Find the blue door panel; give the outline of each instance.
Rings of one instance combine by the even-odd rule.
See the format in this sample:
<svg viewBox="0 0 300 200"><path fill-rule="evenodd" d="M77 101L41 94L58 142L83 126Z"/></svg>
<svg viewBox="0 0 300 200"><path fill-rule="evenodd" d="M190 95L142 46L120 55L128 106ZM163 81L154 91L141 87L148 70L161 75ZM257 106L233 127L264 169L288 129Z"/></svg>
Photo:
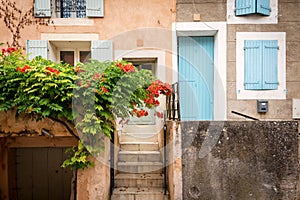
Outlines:
<svg viewBox="0 0 300 200"><path fill-rule="evenodd" d="M182 120L213 120L213 98L214 76L214 37L178 37L178 50L179 54L178 58L179 70L179 81L180 103L180 108L181 116Z"/></svg>

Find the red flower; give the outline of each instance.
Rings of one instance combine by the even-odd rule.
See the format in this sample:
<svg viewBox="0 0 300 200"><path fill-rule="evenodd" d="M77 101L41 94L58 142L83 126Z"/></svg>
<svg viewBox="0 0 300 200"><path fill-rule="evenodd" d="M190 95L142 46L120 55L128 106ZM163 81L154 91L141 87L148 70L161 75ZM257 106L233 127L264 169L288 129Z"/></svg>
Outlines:
<svg viewBox="0 0 300 200"><path fill-rule="evenodd" d="M169 95L172 93L172 89L170 85L159 80L156 80L151 83L151 84L147 89L147 98L143 100L146 104L146 106L150 108L154 106L158 106L160 103L159 101L154 98L160 97L159 96L160 94Z"/></svg>
<svg viewBox="0 0 300 200"><path fill-rule="evenodd" d="M128 64L124 66L123 66L122 70L127 73L131 72L135 72L135 68L132 64Z"/></svg>
<svg viewBox="0 0 300 200"><path fill-rule="evenodd" d="M100 75L97 73L94 74L92 79L95 80L100 78Z"/></svg>
<svg viewBox="0 0 300 200"><path fill-rule="evenodd" d="M25 65L23 68L19 67L15 68L17 69L15 70L23 73L27 72L25 71L33 68L29 67L31 66Z"/></svg>
<svg viewBox="0 0 300 200"><path fill-rule="evenodd" d="M17 51L16 48L10 47L6 49L4 48L2 48L2 54L4 54L8 55L12 53L13 52Z"/></svg>
<svg viewBox="0 0 300 200"><path fill-rule="evenodd" d="M122 70L127 73L131 72L135 72L135 67L131 64L126 64L125 66L121 63L120 62L115 65L118 66Z"/></svg>
<svg viewBox="0 0 300 200"><path fill-rule="evenodd" d="M9 49L8 47L6 51L10 53L13 52L17 51L16 50L16 48L10 47Z"/></svg>
<svg viewBox="0 0 300 200"><path fill-rule="evenodd" d="M148 112L144 110L140 110L138 111L137 112L137 117L139 117L148 116Z"/></svg>
<svg viewBox="0 0 300 200"><path fill-rule="evenodd" d="M108 93L108 89L104 86L101 86L101 90L105 93Z"/></svg>
<svg viewBox="0 0 300 200"><path fill-rule="evenodd" d="M85 71L81 69L81 66L77 66L74 68L73 69L76 73L80 73Z"/></svg>
<svg viewBox="0 0 300 200"><path fill-rule="evenodd" d="M57 74L57 75L61 72L59 70L49 67L46 68L47 72L48 76L49 75L53 73Z"/></svg>
<svg viewBox="0 0 300 200"><path fill-rule="evenodd" d="M160 118L163 118L164 116L163 112L156 112L154 115Z"/></svg>

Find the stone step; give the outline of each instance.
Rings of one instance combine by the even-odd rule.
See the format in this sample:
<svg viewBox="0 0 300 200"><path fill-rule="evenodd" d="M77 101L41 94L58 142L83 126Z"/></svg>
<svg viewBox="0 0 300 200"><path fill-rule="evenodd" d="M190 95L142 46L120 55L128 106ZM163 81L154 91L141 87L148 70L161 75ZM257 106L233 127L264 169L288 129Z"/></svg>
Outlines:
<svg viewBox="0 0 300 200"><path fill-rule="evenodd" d="M162 188L164 179L163 178L163 174L128 174L120 173L115 176L115 187L158 187Z"/></svg>
<svg viewBox="0 0 300 200"><path fill-rule="evenodd" d="M133 151L158 151L159 149L159 147L158 142L140 142L130 141L128 142L120 142L120 150Z"/></svg>
<svg viewBox="0 0 300 200"><path fill-rule="evenodd" d="M158 134L156 133L122 133L119 138L119 141L122 142L157 142L158 140Z"/></svg>
<svg viewBox="0 0 300 200"><path fill-rule="evenodd" d="M118 157L118 161L136 162L157 162L161 161L161 156L159 151L119 151Z"/></svg>
<svg viewBox="0 0 300 200"><path fill-rule="evenodd" d="M127 187L122 187L118 188L115 188L113 191L112 195L111 200L167 200L169 199L169 195L168 194L164 195L164 189L162 188L151 188Z"/></svg>
<svg viewBox="0 0 300 200"><path fill-rule="evenodd" d="M163 169L163 165L162 162L118 162L117 165L117 169L119 172L128 173L148 173L152 174L157 173L162 173Z"/></svg>

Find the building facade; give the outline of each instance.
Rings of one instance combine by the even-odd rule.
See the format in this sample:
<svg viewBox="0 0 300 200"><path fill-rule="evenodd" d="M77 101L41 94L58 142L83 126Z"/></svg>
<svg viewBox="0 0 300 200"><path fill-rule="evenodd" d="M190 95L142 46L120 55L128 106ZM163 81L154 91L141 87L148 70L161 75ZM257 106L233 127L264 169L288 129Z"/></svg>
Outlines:
<svg viewBox="0 0 300 200"><path fill-rule="evenodd" d="M195 37L191 49L208 49L207 44L199 41L204 38L211 37L210 45L213 51L204 54L210 61L210 65L214 66L209 75L200 68L194 67L198 72L198 80L206 76L203 80L206 84L200 87L204 88L204 96L211 93L211 98L206 101L194 99L196 101L207 102L203 107L210 107L204 119L227 120L246 120L248 116L262 120L289 120L299 118L298 104L299 94L298 90L300 82L299 75L299 59L297 55L300 47L298 34L299 28L299 21L296 16L300 6L298 1L283 1L279 0L251 1L227 0L228 1L177 0L176 22L173 26L174 33L173 42L173 51L179 46L179 54L192 42L181 36L190 36ZM194 66L201 62L193 58L187 58L192 61L187 64L174 57L173 64L178 66L179 72L187 73L183 76L184 81L193 81L193 77L188 72L184 72L185 66ZM257 110L262 106L269 106L264 110ZM237 114L245 114L246 118ZM203 118L199 114L198 119ZM190 113L188 108L185 112Z"/></svg>
<svg viewBox="0 0 300 200"><path fill-rule="evenodd" d="M263 1L219 0L153 0L149 1L135 0L80 0L76 1L66 0L17 0L15 5L21 12L21 17L11 18L11 23L19 23L26 12L32 16L30 20L37 20L37 24L25 25L16 32L4 20L0 20L0 27L2 31L1 42L11 44L19 44L28 54L29 58L39 55L57 62L65 62L73 64L91 59L104 60L128 60L140 68L150 69L160 80L170 83L179 83L180 114L183 121L196 120L228 120L235 121L252 119L267 120L291 120L300 118L300 95L299 91L300 83L300 37L298 33L300 29L300 20L298 16L300 5L298 0L267 0ZM19 132L25 128L39 131L43 126L54 132L56 139L41 140L41 136L30 137L1 138L1 154L0 185L0 198L9 199L16 191L17 177L12 177L13 172L9 171L9 166L13 166L18 171L23 169L14 164L19 161L10 158L18 156L34 160L34 152L39 148L59 147L59 152L76 143L64 128L54 126L48 121L41 122L48 126L27 120L24 126L15 126L14 112L0 114L1 132ZM96 160L96 167L78 172L76 193L77 199L109 199L109 166ZM149 117L139 121L132 119L133 124L118 128L117 132L139 132L141 127L147 129L149 133L161 133L162 121ZM62 159L51 158L53 149L39 150L41 152L36 154L37 158L50 154L48 162L58 162ZM103 155L106 162L110 159L108 149ZM180 195L180 190L169 189L169 191ZM21 179L25 180L31 174L25 174ZM59 170L57 174L68 173ZM29 148L26 153L21 148ZM69 180L73 176L68 174ZM31 162L27 165L32 168Z"/></svg>
<svg viewBox="0 0 300 200"><path fill-rule="evenodd" d="M172 67L172 23L175 19L175 1L171 0L162 1L156 0L152 1L120 0L115 1L101 0L21 0L2 1L0 26L2 31L1 42L5 43L2 48L14 45L23 48L30 58L41 56L56 62L64 62L74 65L79 62L86 63L89 59L106 60L128 60L138 67L151 70L155 76L164 81L171 82L170 72ZM80 169L75 177L67 170L61 169L60 165L65 156L62 152L68 147L76 145L76 142L65 127L45 119L37 123L28 119L15 119L14 111L1 113L1 152L0 193L0 199L32 199L36 198L49 199L68 199L70 194L79 199L110 199L110 193L109 140L102 161L95 160L96 167L82 171ZM155 128L159 122L153 116L138 122L151 128ZM6 137L9 132L18 133L25 129L35 133L29 137ZM39 133L43 127L53 133L54 140ZM20 126L12 125L19 122ZM134 121L138 119L130 119Z"/></svg>

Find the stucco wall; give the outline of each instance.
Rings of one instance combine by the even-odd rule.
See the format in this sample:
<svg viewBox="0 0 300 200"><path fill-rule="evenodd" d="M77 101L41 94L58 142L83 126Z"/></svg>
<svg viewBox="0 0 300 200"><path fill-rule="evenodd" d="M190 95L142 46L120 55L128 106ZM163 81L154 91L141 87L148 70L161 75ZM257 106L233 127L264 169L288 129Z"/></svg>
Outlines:
<svg viewBox="0 0 300 200"><path fill-rule="evenodd" d="M298 149L298 123L294 121L246 122L198 122L181 122L178 124L182 133L182 155L183 199L187 200L191 199L213 199L217 200L230 199L279 199L283 200L298 199L297 192L297 183L299 176Z"/></svg>
<svg viewBox="0 0 300 200"><path fill-rule="evenodd" d="M127 0L129 1L118 0L110 1L104 0L104 18L90 18L93 25L72 26L72 22L76 23L76 20L69 20L69 23L65 22L66 26L51 24L48 26L36 26L29 27L23 32L22 37L23 40L29 39L40 39L40 33L95 33L99 34L99 39L109 39L121 33L144 27L153 27L170 29L172 21L174 17L174 4L173 0L169 0L161 1L157 0L145 1ZM10 0L17 2L16 6L25 12L33 6L33 0ZM9 41L11 40L11 36L9 33L2 20L0 20L0 26L3 31L2 42Z"/></svg>
<svg viewBox="0 0 300 200"><path fill-rule="evenodd" d="M300 30L300 20L298 16L300 5L299 1L295 0L278 0L278 23L272 24L232 24L228 23L227 26L227 119L232 120L245 120L242 117L232 114L231 111L235 111L261 119L292 119L292 98L300 98L300 93L298 92L300 85L300 71L299 73L300 58L297 53L300 52L300 37L298 33ZM236 32L286 32L286 82L287 90L286 99L278 100L277 99L269 100L269 111L265 114L261 114L257 113L257 104L256 100L237 100L236 77L236 58L238 55L236 52ZM176 22L193 22L193 14L200 14L200 22L227 21L227 1L221 0L177 0L177 11Z"/></svg>

